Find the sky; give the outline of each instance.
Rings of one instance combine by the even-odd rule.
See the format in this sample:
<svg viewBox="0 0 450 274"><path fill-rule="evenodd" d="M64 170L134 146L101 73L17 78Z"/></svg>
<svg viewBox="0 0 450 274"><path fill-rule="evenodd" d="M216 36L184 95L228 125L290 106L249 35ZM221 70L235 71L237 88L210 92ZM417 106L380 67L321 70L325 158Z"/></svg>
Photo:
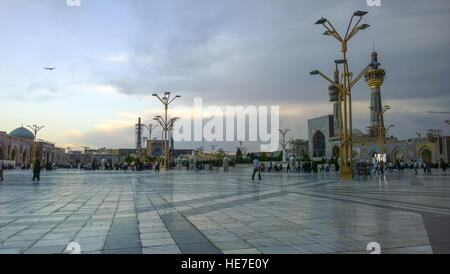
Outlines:
<svg viewBox="0 0 450 274"><path fill-rule="evenodd" d="M434 0L429 1L409 0L381 1L381 6L369 7L365 0L334 1L330 0L131 0L81 0L81 6L69 6L66 0L0 0L0 131L9 132L22 125L46 125L38 134L38 138L54 142L56 146L78 148L85 147L131 148L135 146L134 125L140 115L145 123L150 123L155 114L162 114L161 103L151 94L171 91L182 96L173 105L193 106L194 97L201 97L204 105L232 106L241 105L280 105L280 127L293 129L287 137L307 139L307 119L333 113L328 94L328 83L319 77L309 76L309 71L317 69L332 77L333 61L341 58L340 45L329 36L323 36L323 27L313 23L323 16L330 20L340 33L344 32L352 13L357 10L369 11L362 21L371 27L358 33L349 43L348 60L350 69L355 75L370 62L370 54L375 46L382 68L386 70L385 82L381 88L383 103L392 107L385 115L385 123L396 125L389 132L399 138L411 138L431 128L442 129L448 134L448 126L444 121L450 119L449 114L432 114L428 111L449 111L450 96L447 79L450 71L450 36L448 30L450 19L450 1ZM352 90L354 128L365 130L369 123L369 87L362 79ZM182 143L175 146L181 148L199 145L193 143ZM52 72L43 67L57 67ZM158 128L154 136L162 134Z"/></svg>

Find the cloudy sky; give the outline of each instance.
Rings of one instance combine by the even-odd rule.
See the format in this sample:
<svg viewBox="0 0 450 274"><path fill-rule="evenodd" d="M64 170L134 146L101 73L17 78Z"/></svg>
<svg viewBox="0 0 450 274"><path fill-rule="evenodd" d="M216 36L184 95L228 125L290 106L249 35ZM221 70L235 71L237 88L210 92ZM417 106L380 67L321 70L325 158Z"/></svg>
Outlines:
<svg viewBox="0 0 450 274"><path fill-rule="evenodd" d="M381 0L381 7L369 7L365 0L336 1L332 0L176 0L170 1L154 0L81 0L80 7L69 7L65 0L0 0L0 130L9 132L22 124L45 124L38 137L55 142L58 146L123 147L134 147L134 125L139 115L147 124L155 113L159 114L160 104L151 94L157 91L175 91L183 97L174 104L192 106L194 97L203 97L203 105L277 105L281 107L280 127L293 128L290 137L307 138L307 119L331 113L333 108L328 100L328 85L323 79L307 74L315 68L332 76L333 60L341 58L338 42L323 34L323 28L313 23L322 16L328 18L340 32L344 32L352 11L359 10L370 11L364 21L372 26L361 32L350 42L348 58L351 70L356 74L369 62L374 42L382 66L386 71L386 80L382 87L382 102L393 107L385 116L386 124L396 124L391 133L400 138L414 137L416 132L424 133L428 128L441 128L448 134L448 127L443 121L450 119L449 114L431 114L427 111L449 111L450 36L448 30L450 23L450 1ZM369 122L369 89L363 80L352 89L354 105L354 128L365 129ZM44 70L43 67L57 67L52 71Z"/></svg>

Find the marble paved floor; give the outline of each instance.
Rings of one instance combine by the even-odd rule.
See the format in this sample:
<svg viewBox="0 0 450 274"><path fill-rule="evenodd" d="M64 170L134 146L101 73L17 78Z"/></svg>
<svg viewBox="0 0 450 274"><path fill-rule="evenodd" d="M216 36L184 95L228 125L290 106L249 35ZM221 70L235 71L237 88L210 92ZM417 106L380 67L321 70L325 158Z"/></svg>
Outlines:
<svg viewBox="0 0 450 274"><path fill-rule="evenodd" d="M197 174L183 170L174 170L166 173L119 171L70 171L42 172L40 182L32 182L30 171L5 171L5 181L0 182L0 253L64 253L69 243L78 242L82 253L178 254L217 253L249 254L272 253L369 253L366 249L368 242L380 243L382 253L450 253L450 175L444 175L439 171L427 176L421 173L417 176L408 170L403 174L389 173L383 178L373 177L350 180L339 180L335 174L262 174L263 178L260 182L251 180L251 170L235 169L227 173L219 171L204 171Z"/></svg>

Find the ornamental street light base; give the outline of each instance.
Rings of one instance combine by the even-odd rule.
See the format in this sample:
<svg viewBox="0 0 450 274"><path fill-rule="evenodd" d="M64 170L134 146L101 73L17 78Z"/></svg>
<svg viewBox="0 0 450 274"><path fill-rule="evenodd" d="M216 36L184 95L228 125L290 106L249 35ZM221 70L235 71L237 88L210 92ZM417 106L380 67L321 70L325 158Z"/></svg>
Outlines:
<svg viewBox="0 0 450 274"><path fill-rule="evenodd" d="M340 178L349 178L349 179L353 178L353 176L352 169L349 167L345 167L345 166L340 169L340 175L339 173Z"/></svg>

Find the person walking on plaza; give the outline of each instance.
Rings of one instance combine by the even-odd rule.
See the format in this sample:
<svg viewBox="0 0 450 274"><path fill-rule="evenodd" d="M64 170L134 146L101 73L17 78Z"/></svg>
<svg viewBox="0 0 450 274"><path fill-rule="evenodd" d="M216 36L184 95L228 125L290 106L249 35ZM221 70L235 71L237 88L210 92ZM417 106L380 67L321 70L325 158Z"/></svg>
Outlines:
<svg viewBox="0 0 450 274"><path fill-rule="evenodd" d="M374 174L379 173L379 163L377 162L374 167L374 173L372 174L376 175Z"/></svg>
<svg viewBox="0 0 450 274"><path fill-rule="evenodd" d="M415 175L418 175L418 166L419 168L417 161L415 161L413 166L414 168Z"/></svg>
<svg viewBox="0 0 450 274"><path fill-rule="evenodd" d="M3 160L0 160L0 181L3 181L4 180L3 175Z"/></svg>
<svg viewBox="0 0 450 274"><path fill-rule="evenodd" d="M37 158L34 162L33 169L33 180L32 178L33 182L36 178L39 182L40 180L40 168L41 170L40 163L40 162Z"/></svg>
<svg viewBox="0 0 450 274"><path fill-rule="evenodd" d="M160 163L158 162L156 162L155 167L155 172L160 172Z"/></svg>
<svg viewBox="0 0 450 274"><path fill-rule="evenodd" d="M255 157L254 161L253 159L253 171L252 180L254 180L255 175L258 171L258 173L259 180L261 180L260 167L260 160L259 162L258 157Z"/></svg>

